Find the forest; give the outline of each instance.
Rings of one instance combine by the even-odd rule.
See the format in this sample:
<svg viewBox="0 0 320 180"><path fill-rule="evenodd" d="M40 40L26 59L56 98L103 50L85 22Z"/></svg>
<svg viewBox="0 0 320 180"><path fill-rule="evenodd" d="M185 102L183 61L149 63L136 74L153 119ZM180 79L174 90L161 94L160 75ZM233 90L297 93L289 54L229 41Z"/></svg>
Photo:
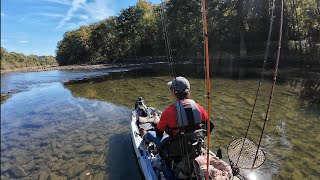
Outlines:
<svg viewBox="0 0 320 180"><path fill-rule="evenodd" d="M43 56L29 55L25 55L21 53L12 52L8 52L7 50L2 47L1 48L1 70L5 70L12 69L28 67L41 66L54 65L58 65L57 61L56 61L55 57L51 56Z"/></svg>
<svg viewBox="0 0 320 180"><path fill-rule="evenodd" d="M117 16L108 17L102 21L86 26L82 26L78 29L66 32L62 40L57 44L56 55L57 60L60 65L77 64L91 64L121 62L141 60L152 57L166 57L166 50L164 34L165 28L172 52L173 59L187 61L203 58L203 40L201 0L172 0L166 1L162 4L153 4L144 0L140 0L137 4L122 10ZM266 0L262 1L254 0L212 0L207 2L207 14L209 45L211 59L218 58L222 60L227 59L240 59L261 60L264 54L268 36L269 27L272 20L271 50L270 57L274 57L276 51L280 24L280 1ZM319 64L320 58L320 4L318 0L284 0L284 22L282 42L282 58L285 63L292 65L310 65ZM271 12L273 1L275 5L273 19L271 16Z"/></svg>

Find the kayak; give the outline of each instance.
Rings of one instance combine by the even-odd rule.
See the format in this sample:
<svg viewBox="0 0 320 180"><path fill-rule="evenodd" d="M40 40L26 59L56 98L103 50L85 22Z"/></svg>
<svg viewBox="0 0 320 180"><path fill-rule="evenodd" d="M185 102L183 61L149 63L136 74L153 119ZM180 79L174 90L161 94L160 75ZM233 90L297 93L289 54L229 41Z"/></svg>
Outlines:
<svg viewBox="0 0 320 180"><path fill-rule="evenodd" d="M146 180L151 180L158 179L158 176L154 170L151 164L151 158L149 154L148 154L146 150L143 146L143 140L139 133L139 130L137 125L136 124L137 114L135 110L133 111L132 112L131 130L131 134L134 151L135 153L142 172Z"/></svg>
<svg viewBox="0 0 320 180"><path fill-rule="evenodd" d="M154 121L159 121L159 116L161 115L161 111L151 107L147 107L143 102L141 103L142 98L139 98L135 105L135 109L132 110L131 121L131 135L134 152L136 156L142 173L146 180L167 179L205 179L206 169L207 169L206 160L207 156L206 154L206 150L202 142L201 149L201 153L194 158L190 164L194 167L190 168L193 170L189 174L189 176L180 177L181 172L177 178L176 168L179 167L181 163L174 163L172 159L172 161L168 161L167 157L163 157L163 155L155 146L152 142L148 143L144 140L143 136L143 132L141 129L145 131L154 130L155 126ZM240 179L235 176L233 178L231 166L218 157L210 150L210 162L209 171L211 179ZM140 117L143 117L143 121L141 121Z"/></svg>

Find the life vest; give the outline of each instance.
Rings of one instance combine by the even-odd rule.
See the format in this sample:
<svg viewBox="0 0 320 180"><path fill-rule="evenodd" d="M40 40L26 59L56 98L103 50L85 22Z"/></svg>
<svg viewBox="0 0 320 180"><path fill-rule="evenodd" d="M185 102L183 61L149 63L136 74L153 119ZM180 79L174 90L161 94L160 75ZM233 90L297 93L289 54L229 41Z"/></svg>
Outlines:
<svg viewBox="0 0 320 180"><path fill-rule="evenodd" d="M181 157L183 154L183 152L188 154L191 159L196 158L197 147L191 144L196 143L200 134L198 133L194 133L194 131L200 129L201 118L201 114L199 109L196 103L191 99L183 99L185 100L176 101L174 104L176 111L177 117L176 128L170 128L169 131L170 139L169 143L165 144L165 147L164 147L166 155L172 157ZM183 142L184 151L182 151L181 147ZM173 137L173 131L176 131L175 135Z"/></svg>
<svg viewBox="0 0 320 180"><path fill-rule="evenodd" d="M186 129L190 128L194 130L195 129L191 127L198 127L198 126L201 122L201 114L199 109L196 103L191 99L183 99L185 100L176 101L174 105L176 109L177 119L177 123L176 125L178 129Z"/></svg>

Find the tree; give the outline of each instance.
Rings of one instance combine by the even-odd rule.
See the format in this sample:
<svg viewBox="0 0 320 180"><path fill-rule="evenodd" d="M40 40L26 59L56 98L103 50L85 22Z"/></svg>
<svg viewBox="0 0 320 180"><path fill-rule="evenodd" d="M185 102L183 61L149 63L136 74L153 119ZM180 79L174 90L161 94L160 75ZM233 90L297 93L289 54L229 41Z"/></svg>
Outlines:
<svg viewBox="0 0 320 180"><path fill-rule="evenodd" d="M163 9L161 5L154 5L144 0L140 0L137 4L122 10L118 16L110 17L104 20L87 26L83 26L76 30L67 32L57 46L57 59L60 64L99 63L110 63L133 59L138 61L140 57L151 56L166 56L166 51L163 29L163 22L165 22L169 41L174 59L190 60L203 57L203 40L202 21L201 2L197 0L175 0L165 1ZM240 57L244 59L255 56L263 56L270 24L270 9L272 0L250 0L228 1L212 0L207 2L207 17L210 51L216 54L229 54L234 57ZM303 61L318 61L320 44L320 25L319 4L318 0L285 0L282 48L286 54L294 56L301 55ZM271 41L275 42L278 38L280 6L278 0L276 4L273 31ZM272 45L271 50L276 47Z"/></svg>

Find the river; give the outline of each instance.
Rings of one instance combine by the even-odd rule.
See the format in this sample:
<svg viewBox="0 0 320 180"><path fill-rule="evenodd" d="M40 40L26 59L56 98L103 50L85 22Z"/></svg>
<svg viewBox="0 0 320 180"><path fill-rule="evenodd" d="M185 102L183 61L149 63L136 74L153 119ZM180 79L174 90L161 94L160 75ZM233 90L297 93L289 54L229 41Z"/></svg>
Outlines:
<svg viewBox="0 0 320 180"><path fill-rule="evenodd" d="M8 99L1 104L1 179L10 179L14 178L29 179L47 178L56 179L142 179L139 170L132 148L129 132L129 123L131 110L137 97L143 97L148 105L158 108L162 110L173 101L166 83L171 80L167 68L154 67L150 68L119 69L88 71L56 71L1 74L1 93L14 92ZM262 143L262 147L266 155L267 160L256 172L258 179L317 179L320 175L320 133L320 111L317 104L305 95L305 91L310 88L302 86L310 79L289 80L281 77L276 87L269 120ZM215 128L211 138L213 152L221 146L224 159L227 160L227 146L233 140L244 136L249 120L256 90L258 83L258 74L245 76L243 72L237 77L216 76L211 80L212 88L212 106L211 113L215 123ZM184 65L184 67L177 67L177 74L187 77L191 84L191 97L197 101L205 107L205 86L202 67ZM248 138L257 143L260 135L265 114L271 83L268 75L262 86L253 123L250 129Z"/></svg>

